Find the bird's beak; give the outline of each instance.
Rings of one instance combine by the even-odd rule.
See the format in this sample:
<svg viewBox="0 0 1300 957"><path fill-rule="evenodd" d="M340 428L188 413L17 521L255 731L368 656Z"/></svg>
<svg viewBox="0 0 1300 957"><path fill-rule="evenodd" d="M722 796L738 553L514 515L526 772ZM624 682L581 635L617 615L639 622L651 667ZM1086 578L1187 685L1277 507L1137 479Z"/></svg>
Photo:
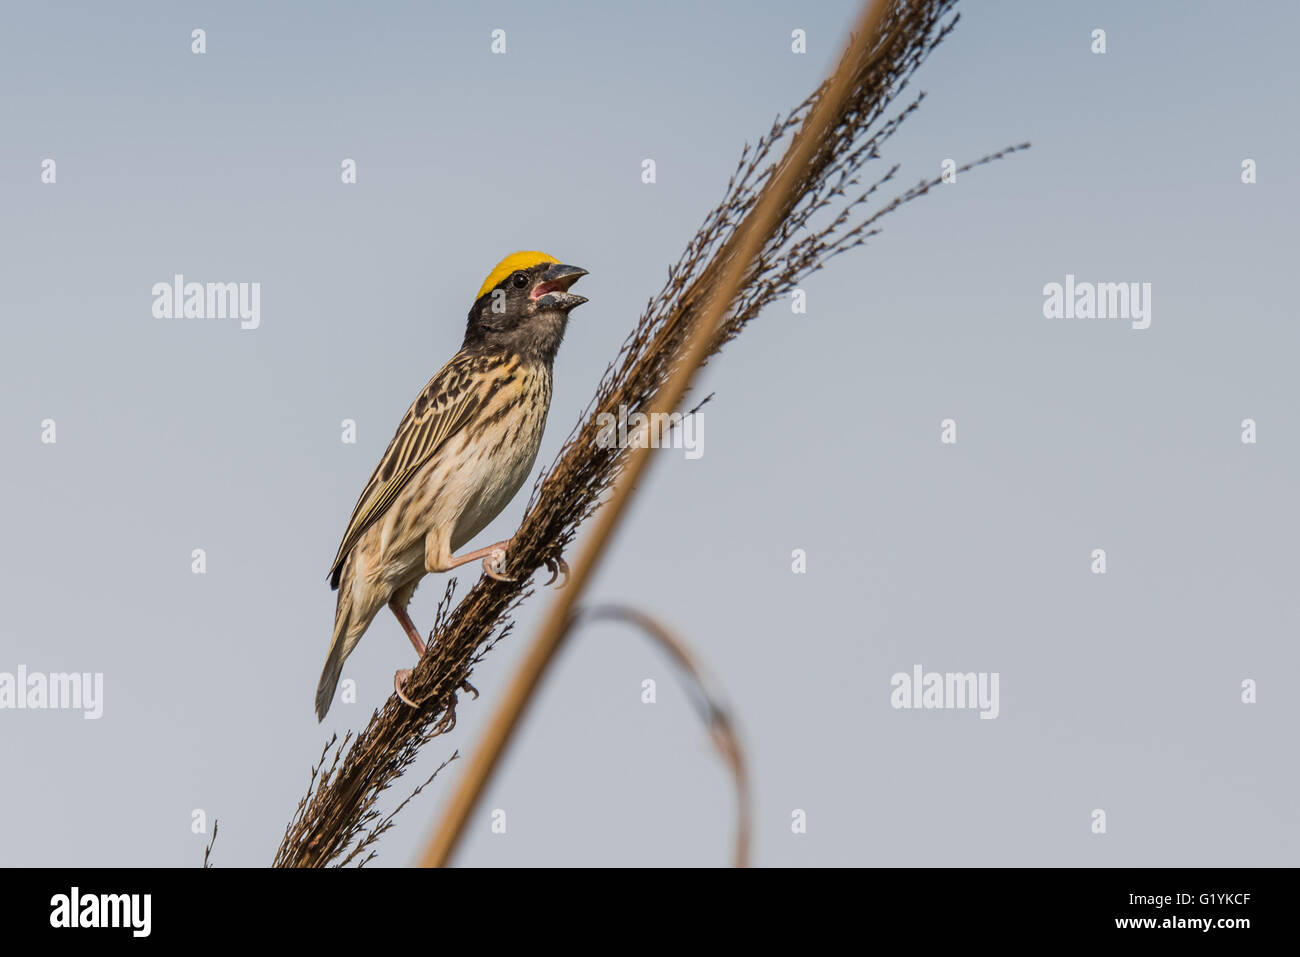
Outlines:
<svg viewBox="0 0 1300 957"><path fill-rule="evenodd" d="M587 270L571 265L555 264L546 271L531 292L531 297L542 309L556 309L566 312L588 301L585 297L569 293L568 288L581 277L587 274Z"/></svg>

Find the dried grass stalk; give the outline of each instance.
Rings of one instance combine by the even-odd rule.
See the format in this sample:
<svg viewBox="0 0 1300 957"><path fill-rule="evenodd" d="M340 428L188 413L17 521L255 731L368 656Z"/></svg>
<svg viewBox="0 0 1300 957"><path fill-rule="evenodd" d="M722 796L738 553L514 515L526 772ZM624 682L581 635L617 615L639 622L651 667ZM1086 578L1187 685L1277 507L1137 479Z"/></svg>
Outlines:
<svg viewBox="0 0 1300 957"><path fill-rule="evenodd" d="M211 856L217 836L219 825L219 821L214 818L212 833L209 841L205 848L202 868L206 869L210 869L214 866L211 862Z"/></svg>
<svg viewBox="0 0 1300 957"><path fill-rule="evenodd" d="M583 624L601 621L614 621L628 624L639 630L666 651L686 679L684 685L701 720L708 729L715 748L726 764L735 788L737 818L734 857L735 867L747 867L749 863L752 826L752 798L744 754L736 724L720 692L684 641L677 637L663 624L645 612L627 606L605 605L581 611L574 622L573 631Z"/></svg>

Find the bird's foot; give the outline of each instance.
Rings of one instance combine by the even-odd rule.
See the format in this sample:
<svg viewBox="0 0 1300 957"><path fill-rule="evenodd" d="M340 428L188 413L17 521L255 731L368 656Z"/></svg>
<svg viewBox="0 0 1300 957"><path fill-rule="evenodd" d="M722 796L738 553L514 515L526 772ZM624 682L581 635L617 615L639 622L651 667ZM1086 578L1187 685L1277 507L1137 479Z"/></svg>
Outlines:
<svg viewBox="0 0 1300 957"><path fill-rule="evenodd" d="M466 679L461 682L459 686L460 690L462 690L472 694L474 699L478 699L479 693L475 687Z"/></svg>
<svg viewBox="0 0 1300 957"><path fill-rule="evenodd" d="M506 582L514 582L514 578L504 575L506 551L504 547L496 547L483 560L482 564L486 575L496 580Z"/></svg>
<svg viewBox="0 0 1300 957"><path fill-rule="evenodd" d="M563 588L567 583L570 573L570 569L566 561L560 556L546 557L545 564L546 568L551 572L551 577L543 585L548 586L560 579L558 587Z"/></svg>
<svg viewBox="0 0 1300 957"><path fill-rule="evenodd" d="M419 708L418 704L406 696L403 690L403 686L406 680L412 675L412 669L401 669L395 672L394 683L394 690L399 699L408 705L413 708Z"/></svg>

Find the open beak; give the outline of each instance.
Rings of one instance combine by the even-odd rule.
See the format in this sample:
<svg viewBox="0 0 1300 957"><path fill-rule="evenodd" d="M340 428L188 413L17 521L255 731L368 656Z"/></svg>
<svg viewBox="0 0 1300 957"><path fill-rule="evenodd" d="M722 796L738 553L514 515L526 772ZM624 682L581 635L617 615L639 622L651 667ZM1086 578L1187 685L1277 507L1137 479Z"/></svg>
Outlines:
<svg viewBox="0 0 1300 957"><path fill-rule="evenodd" d="M531 298L543 309L556 309L566 312L588 301L585 297L569 293L568 289L582 276L587 275L587 270L571 265L556 264L547 269L531 293Z"/></svg>

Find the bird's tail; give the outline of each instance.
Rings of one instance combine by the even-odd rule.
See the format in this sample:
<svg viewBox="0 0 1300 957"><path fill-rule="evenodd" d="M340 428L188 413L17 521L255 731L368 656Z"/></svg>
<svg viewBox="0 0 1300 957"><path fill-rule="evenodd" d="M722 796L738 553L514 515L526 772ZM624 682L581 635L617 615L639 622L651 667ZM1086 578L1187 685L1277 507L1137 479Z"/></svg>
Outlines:
<svg viewBox="0 0 1300 957"><path fill-rule="evenodd" d="M351 650L352 643L348 642L347 638L352 617L350 590L340 590L334 629L325 664L319 680L315 701L315 709L319 722L323 720L331 705L344 662Z"/></svg>

